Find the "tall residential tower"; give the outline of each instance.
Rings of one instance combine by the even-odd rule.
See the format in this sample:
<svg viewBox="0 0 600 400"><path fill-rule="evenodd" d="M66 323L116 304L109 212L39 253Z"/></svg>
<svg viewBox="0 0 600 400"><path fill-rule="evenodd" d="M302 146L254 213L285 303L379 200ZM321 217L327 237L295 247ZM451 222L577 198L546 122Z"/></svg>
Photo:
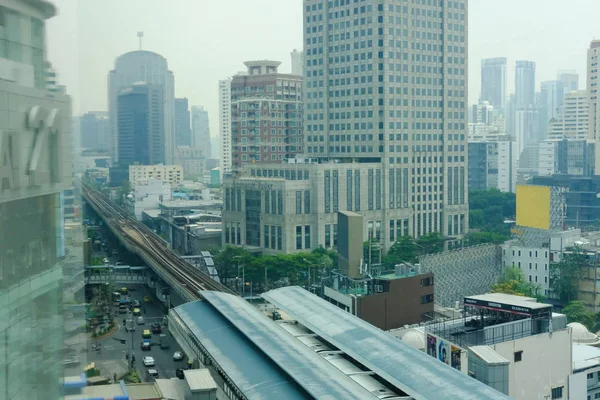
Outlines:
<svg viewBox="0 0 600 400"><path fill-rule="evenodd" d="M232 162L231 127L231 78L227 78L219 81L219 134L220 144L219 148L220 154L221 173L227 175L231 173Z"/></svg>
<svg viewBox="0 0 600 400"><path fill-rule="evenodd" d="M600 40L593 40L587 52L587 90L589 98L589 118L588 122L589 126L588 135L588 140L595 143L595 175L600 175L600 151L597 150L600 149L600 106L599 108L600 98L598 95L598 83L599 79L598 66L600 51Z"/></svg>

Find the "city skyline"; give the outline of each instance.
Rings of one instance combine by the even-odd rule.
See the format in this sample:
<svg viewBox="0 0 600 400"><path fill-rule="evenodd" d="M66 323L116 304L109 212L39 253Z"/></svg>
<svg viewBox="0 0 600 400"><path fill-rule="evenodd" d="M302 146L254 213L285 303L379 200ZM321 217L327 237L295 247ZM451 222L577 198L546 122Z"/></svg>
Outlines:
<svg viewBox="0 0 600 400"><path fill-rule="evenodd" d="M296 5L272 3L265 0L257 0L251 4L234 0L221 4L211 4L211 13L202 12L204 7L190 3L180 7L162 7L160 2L143 2L145 12L140 14L141 1L132 1L125 4L115 1L78 3L76 7L66 0L57 0L56 4L60 14L48 22L49 40L49 56L59 74L59 83L67 86L67 91L73 97L74 116L90 111L106 110L105 72L112 68L115 58L126 52L138 49L137 31L144 31L143 48L160 54L168 60L170 68L179 78L175 96L188 97L191 105L203 105L209 112L211 134L216 137L218 130L218 81L244 69L243 61L249 59L270 59L282 62L281 71L291 71L290 52L294 49L302 50L302 6L299 0ZM482 58L507 57L507 93L514 92L514 66L517 59L536 61L536 91L542 81L555 80L558 69L574 69L580 74L580 87L585 86L586 52L589 43L597 33L592 20L593 10L600 11L600 4L589 0L575 0L573 6L568 9L553 7L541 8L533 4L509 0L501 3L487 3L471 1L469 7L470 38L469 59L469 104L476 103L480 92L480 66ZM559 30L544 26L544 20L578 18L579 22L566 38ZM229 21L240 20L249 33L243 39L220 31ZM153 25L157 18L166 20L183 19L190 22L168 30ZM262 22L260 27L254 27L242 17L259 14ZM103 16L112 18L112 29L107 32L102 27ZM507 17L518 28L507 33L505 29ZM545 51L548 42L552 43L553 52ZM523 12L518 14L511 12L516 6ZM196 12L200 19L186 17ZM581 15L576 11L582 9L589 11ZM72 31L79 31L80 35L71 35ZM87 71L88 75L82 76L80 71Z"/></svg>

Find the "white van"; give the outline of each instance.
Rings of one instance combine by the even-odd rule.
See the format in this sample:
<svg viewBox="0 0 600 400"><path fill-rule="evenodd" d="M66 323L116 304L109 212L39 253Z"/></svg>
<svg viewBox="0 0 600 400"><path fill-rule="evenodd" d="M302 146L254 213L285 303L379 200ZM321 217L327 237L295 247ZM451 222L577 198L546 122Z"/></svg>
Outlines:
<svg viewBox="0 0 600 400"><path fill-rule="evenodd" d="M142 316L138 316L140 317L137 317L137 324L140 325L144 325L145 323L144 318Z"/></svg>

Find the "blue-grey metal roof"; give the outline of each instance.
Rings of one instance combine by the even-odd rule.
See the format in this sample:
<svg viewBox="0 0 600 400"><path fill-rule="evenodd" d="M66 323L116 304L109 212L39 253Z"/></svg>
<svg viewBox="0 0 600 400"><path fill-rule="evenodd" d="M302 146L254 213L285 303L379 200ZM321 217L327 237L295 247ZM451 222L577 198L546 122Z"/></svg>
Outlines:
<svg viewBox="0 0 600 400"><path fill-rule="evenodd" d="M217 363L248 399L310 399L311 397L288 376L265 356L260 349L256 347L209 303L202 301L195 301L174 308L174 310L191 332L211 355Z"/></svg>
<svg viewBox="0 0 600 400"><path fill-rule="evenodd" d="M452 400L509 399L505 395L432 357L407 345L400 340L309 292L299 287L295 286L272 290L261 296L281 309L302 324L380 376L416 399L433 400L441 399Z"/></svg>
<svg viewBox="0 0 600 400"><path fill-rule="evenodd" d="M275 363L316 399L327 400L376 399L376 397L349 377L312 350L300 342L242 298L225 293L209 291L201 291L202 297L211 304L241 332L260 349Z"/></svg>

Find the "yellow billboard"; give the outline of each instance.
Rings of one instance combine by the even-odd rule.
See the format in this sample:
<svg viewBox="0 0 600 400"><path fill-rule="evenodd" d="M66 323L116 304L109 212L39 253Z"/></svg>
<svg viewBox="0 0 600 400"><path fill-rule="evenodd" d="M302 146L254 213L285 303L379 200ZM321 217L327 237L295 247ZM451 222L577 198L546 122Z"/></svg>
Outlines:
<svg viewBox="0 0 600 400"><path fill-rule="evenodd" d="M516 195L516 225L541 229L550 229L550 187L544 186L524 186L517 186Z"/></svg>

